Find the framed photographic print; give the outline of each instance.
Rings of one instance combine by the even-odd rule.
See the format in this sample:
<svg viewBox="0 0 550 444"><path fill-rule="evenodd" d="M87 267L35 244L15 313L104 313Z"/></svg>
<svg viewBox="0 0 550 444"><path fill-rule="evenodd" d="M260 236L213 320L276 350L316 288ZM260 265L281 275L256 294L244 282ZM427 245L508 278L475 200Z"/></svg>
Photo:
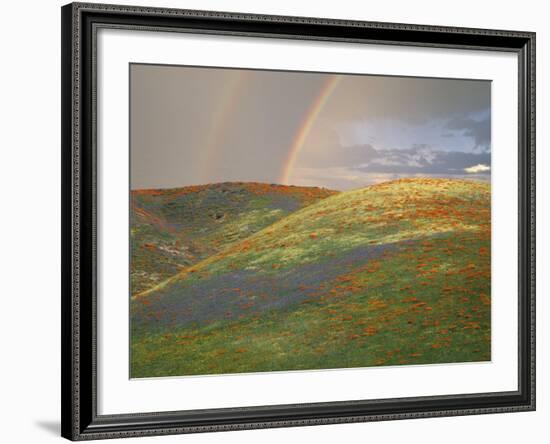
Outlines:
<svg viewBox="0 0 550 444"><path fill-rule="evenodd" d="M62 201L63 205L62 284L62 436L76 440L534 410L535 406L535 34L523 32L75 3L62 7Z"/></svg>

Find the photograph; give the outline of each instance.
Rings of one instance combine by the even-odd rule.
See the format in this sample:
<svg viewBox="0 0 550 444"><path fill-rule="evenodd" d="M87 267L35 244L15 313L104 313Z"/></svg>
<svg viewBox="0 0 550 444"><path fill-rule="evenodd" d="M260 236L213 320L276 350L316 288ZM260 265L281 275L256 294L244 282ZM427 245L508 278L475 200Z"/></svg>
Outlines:
<svg viewBox="0 0 550 444"><path fill-rule="evenodd" d="M129 63L129 149L130 329L129 360L130 378L152 378L180 376L484 362L491 362L491 81L487 79L421 77Z"/></svg>

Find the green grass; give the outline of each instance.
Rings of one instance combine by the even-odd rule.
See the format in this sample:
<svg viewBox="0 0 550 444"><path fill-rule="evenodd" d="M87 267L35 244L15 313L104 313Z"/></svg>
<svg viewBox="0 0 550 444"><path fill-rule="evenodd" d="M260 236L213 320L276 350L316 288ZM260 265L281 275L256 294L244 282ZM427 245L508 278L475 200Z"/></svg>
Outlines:
<svg viewBox="0 0 550 444"><path fill-rule="evenodd" d="M134 315L182 298L203 297L197 289L215 277L224 277L243 269L252 270L258 279L281 275L291 278L296 267L328 260L340 267L345 251L379 245L393 245L379 257L350 265L336 277L320 281L307 298L281 308L248 312L244 309L238 319L216 319L184 326L158 323L134 325L132 333L131 359L132 377L186 375L417 364L485 361L491 358L490 327L490 185L477 182L423 179L397 181L331 196L299 210L179 273L131 303ZM299 296L297 288L284 296Z"/></svg>
<svg viewBox="0 0 550 444"><path fill-rule="evenodd" d="M136 190L132 192L131 243L132 260L131 275L132 295L140 294L194 264L219 252L284 217L294 211L336 193L330 190L312 187L288 187L276 185L253 183L224 183L160 190Z"/></svg>

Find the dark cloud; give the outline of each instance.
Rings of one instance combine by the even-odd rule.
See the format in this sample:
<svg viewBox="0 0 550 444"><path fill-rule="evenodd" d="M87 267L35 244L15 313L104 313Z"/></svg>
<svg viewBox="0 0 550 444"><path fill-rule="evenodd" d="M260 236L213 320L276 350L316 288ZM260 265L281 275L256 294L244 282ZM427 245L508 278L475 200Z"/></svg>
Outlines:
<svg viewBox="0 0 550 444"><path fill-rule="evenodd" d="M422 144L409 149L405 150L374 150L369 152L369 156L364 157L361 165L349 168L364 172L380 174L384 173L407 174L414 175L421 174L434 175L464 175L465 169L477 165L491 165L491 153L483 152L476 153L451 151L452 152L431 149ZM489 171L485 172L488 176Z"/></svg>
<svg viewBox="0 0 550 444"><path fill-rule="evenodd" d="M474 148L481 149L487 149L490 147L491 133L491 121L489 116L481 120L477 120L470 117L458 117L452 119L447 123L446 128L457 132L463 136L470 137L474 140Z"/></svg>
<svg viewBox="0 0 550 444"><path fill-rule="evenodd" d="M490 107L491 93L491 83L487 81L455 79L383 76L371 76L366 83L364 76L348 76L339 87L339 96L330 99L338 103L342 115L349 119L360 116L364 119L385 119L390 118L407 122L416 125L425 125L436 119L445 119L452 116L459 116L482 112ZM369 98L363 101L361 97Z"/></svg>

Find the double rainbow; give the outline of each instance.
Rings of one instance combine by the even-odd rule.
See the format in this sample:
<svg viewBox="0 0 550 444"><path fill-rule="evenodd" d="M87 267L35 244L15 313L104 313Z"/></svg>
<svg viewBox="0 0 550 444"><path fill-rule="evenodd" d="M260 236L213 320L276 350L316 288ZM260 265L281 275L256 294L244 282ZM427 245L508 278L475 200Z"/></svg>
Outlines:
<svg viewBox="0 0 550 444"><path fill-rule="evenodd" d="M246 83L247 71L234 71L228 81L218 106L211 117L210 126L200 159L198 168L202 177L208 177L215 160L216 149L221 143L221 139L230 120L228 116L237 105L237 101ZM309 108L293 139L281 172L279 182L288 186L291 174L300 153L312 130L319 115L342 78L342 75L329 75L312 104Z"/></svg>

